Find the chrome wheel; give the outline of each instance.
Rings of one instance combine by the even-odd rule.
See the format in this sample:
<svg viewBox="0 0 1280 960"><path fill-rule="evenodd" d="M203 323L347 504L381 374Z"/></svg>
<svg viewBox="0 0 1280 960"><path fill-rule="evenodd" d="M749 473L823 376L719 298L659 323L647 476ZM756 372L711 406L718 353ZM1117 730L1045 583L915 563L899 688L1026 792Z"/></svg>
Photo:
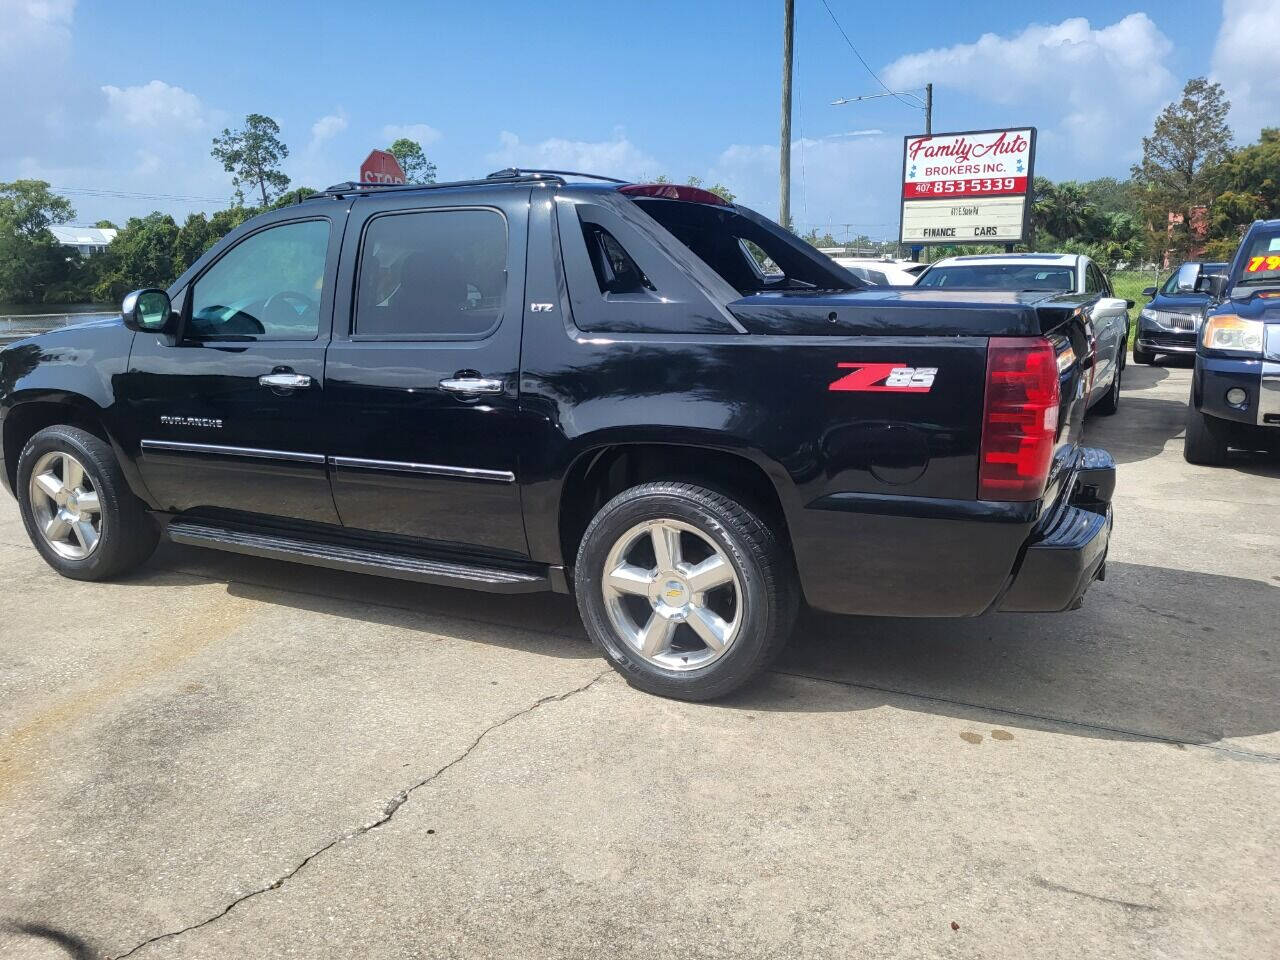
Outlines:
<svg viewBox="0 0 1280 960"><path fill-rule="evenodd" d="M648 520L631 528L616 541L606 558L601 584L607 612L614 630L633 652L652 664L671 670L692 670L719 659L733 645L743 621L743 593L738 575L730 559L719 546L692 525L672 519Z"/></svg>
<svg viewBox="0 0 1280 960"><path fill-rule="evenodd" d="M65 559L84 560L97 548L101 535L101 506L97 491L81 463L71 454L61 451L53 451L43 455L32 470L29 488L31 510L38 530L52 549Z"/></svg>

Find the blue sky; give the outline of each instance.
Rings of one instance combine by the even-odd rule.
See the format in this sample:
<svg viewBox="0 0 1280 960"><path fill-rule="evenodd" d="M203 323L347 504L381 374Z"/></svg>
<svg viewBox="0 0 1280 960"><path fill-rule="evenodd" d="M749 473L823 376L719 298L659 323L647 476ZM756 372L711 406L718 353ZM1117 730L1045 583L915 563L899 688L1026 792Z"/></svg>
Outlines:
<svg viewBox="0 0 1280 960"><path fill-rule="evenodd" d="M285 169L297 183L318 186L353 177L366 151L403 132L423 141L444 179L474 176L511 163L588 169L631 178L694 175L723 182L763 213L776 215L781 2L651 3L642 7L596 3L379 3L362 7L348 2L172 4L59 0L0 0L0 89L8 90L0 110L0 180L37 175L60 187L191 198L110 197L73 192L81 223L166 209L180 218L193 209L217 209L231 193L228 176L207 156L211 136L253 111L275 117L292 152ZM1042 131L1036 170L1057 179L1126 174L1155 115L1191 75L1208 74L1222 80L1237 107L1232 117L1240 140L1254 139L1262 122L1280 123L1280 75L1271 64L1280 41L1280 20L1238 0L1225 2L930 3L887 5L827 0L855 46L884 80L899 89L935 82L935 131L1034 123ZM829 100L880 90L841 37L821 0L796 0L796 94L793 124L793 215L802 227L896 235L896 184L903 134L919 132L922 115L891 99L834 107Z"/></svg>

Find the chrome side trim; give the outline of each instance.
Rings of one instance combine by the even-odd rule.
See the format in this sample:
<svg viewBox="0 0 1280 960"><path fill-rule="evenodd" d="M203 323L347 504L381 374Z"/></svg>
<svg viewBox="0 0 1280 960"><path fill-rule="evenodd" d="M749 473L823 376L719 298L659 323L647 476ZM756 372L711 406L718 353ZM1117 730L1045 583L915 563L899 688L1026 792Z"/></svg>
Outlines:
<svg viewBox="0 0 1280 960"><path fill-rule="evenodd" d="M483 469L479 468L392 461L386 461L357 458L330 456L328 460L329 464L336 467L401 472L408 472L455 478L507 483L512 483L516 480L514 473L510 471Z"/></svg>
<svg viewBox="0 0 1280 960"><path fill-rule="evenodd" d="M142 439L141 444L142 451L162 451L260 459L324 464L326 460L325 455L319 454L183 442L160 440Z"/></svg>
<svg viewBox="0 0 1280 960"><path fill-rule="evenodd" d="M1275 422L1267 422L1267 417L1280 415L1280 363L1264 359L1260 383L1256 421L1258 425L1275 429ZM1273 339L1280 340L1280 336Z"/></svg>

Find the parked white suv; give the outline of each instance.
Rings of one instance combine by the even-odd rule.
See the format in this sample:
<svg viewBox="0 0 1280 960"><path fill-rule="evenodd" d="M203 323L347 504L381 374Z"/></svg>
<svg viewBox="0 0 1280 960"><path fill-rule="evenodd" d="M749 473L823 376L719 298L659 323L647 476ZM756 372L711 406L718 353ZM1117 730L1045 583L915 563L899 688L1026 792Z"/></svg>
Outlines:
<svg viewBox="0 0 1280 960"><path fill-rule="evenodd" d="M959 256L942 259L931 264L916 281L917 286L968 290L983 289L1048 294L1099 295L1089 311L1094 333L1094 374L1088 405L1105 414L1114 413L1118 405L1122 373L1126 364L1129 325L1128 312L1134 302L1115 297L1109 281L1099 266L1085 255L1026 253Z"/></svg>

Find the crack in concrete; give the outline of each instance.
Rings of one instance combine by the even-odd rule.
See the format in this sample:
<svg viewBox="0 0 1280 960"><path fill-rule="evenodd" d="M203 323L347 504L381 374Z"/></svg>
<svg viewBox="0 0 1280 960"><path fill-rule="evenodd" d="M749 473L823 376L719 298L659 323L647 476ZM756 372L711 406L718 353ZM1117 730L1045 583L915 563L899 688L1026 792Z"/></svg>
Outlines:
<svg viewBox="0 0 1280 960"><path fill-rule="evenodd" d="M335 837L310 853L289 870L270 883L250 891L236 898L220 911L202 920L179 929L158 934L140 942L123 953L111 956L108 960L123 960L160 941L172 939L214 923L226 916L242 904L265 893L279 889L315 860L339 844L359 837L388 823L416 791L434 782L452 768L463 761L492 733L549 703L562 702L589 689L614 672L609 668L601 672L588 682L564 692L546 696L492 724L479 733L467 747L455 757L429 775L397 793L384 804L381 815L374 820Z"/></svg>
<svg viewBox="0 0 1280 960"><path fill-rule="evenodd" d="M1223 754L1233 759L1273 763L1280 762L1280 755L1212 743L1203 743L1147 732L995 706L854 681L825 677L785 670L770 670L776 675L889 694L902 697L969 708L975 710L1082 729L1121 735L1135 739L1167 744L1181 748L1199 748Z"/></svg>
<svg viewBox="0 0 1280 960"><path fill-rule="evenodd" d="M1033 880L1037 885L1047 890L1083 897L1099 902L1117 905L1128 909L1149 912L1161 912L1161 907L1155 905L1126 900L1114 897L1092 893L1050 881L1036 875Z"/></svg>

